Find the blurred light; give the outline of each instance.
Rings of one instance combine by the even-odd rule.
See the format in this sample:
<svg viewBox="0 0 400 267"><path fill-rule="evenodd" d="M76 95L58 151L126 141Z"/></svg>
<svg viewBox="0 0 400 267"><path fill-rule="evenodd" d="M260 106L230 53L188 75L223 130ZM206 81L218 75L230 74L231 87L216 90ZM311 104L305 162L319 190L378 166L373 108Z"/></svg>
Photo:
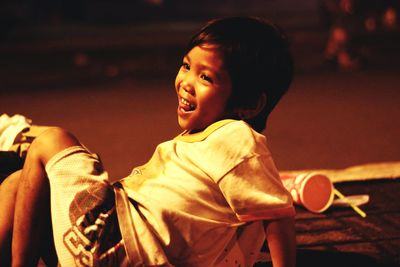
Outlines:
<svg viewBox="0 0 400 267"><path fill-rule="evenodd" d="M87 66L89 62L89 59L87 55L82 53L79 53L75 54L75 55L73 59L75 65L80 67Z"/></svg>
<svg viewBox="0 0 400 267"><path fill-rule="evenodd" d="M147 3L154 6L159 6L163 4L165 2L162 0L146 0Z"/></svg>
<svg viewBox="0 0 400 267"><path fill-rule="evenodd" d="M340 3L340 7L345 13L349 13L349 14L353 12L353 1L351 0L341 0Z"/></svg>
<svg viewBox="0 0 400 267"><path fill-rule="evenodd" d="M338 27L337 27L333 29L332 36L335 42L339 43L343 43L347 41L348 39L348 35L344 28Z"/></svg>
<svg viewBox="0 0 400 267"><path fill-rule="evenodd" d="M396 27L397 19L397 14L396 10L392 7L391 7L387 9L386 10L383 15L383 24L386 28L391 30L395 28Z"/></svg>
<svg viewBox="0 0 400 267"><path fill-rule="evenodd" d="M117 76L120 72L119 68L115 65L110 65L106 67L105 71L105 75L108 77L113 78Z"/></svg>
<svg viewBox="0 0 400 267"><path fill-rule="evenodd" d="M364 23L365 25L366 30L370 32L375 31L377 27L375 18L371 17L370 17L366 19Z"/></svg>

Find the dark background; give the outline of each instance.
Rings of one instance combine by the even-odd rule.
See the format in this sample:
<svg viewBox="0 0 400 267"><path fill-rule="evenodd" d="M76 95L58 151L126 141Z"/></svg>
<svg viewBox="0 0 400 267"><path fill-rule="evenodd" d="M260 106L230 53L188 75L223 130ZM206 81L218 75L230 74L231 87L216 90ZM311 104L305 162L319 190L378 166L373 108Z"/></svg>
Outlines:
<svg viewBox="0 0 400 267"><path fill-rule="evenodd" d="M400 137L399 120L400 115L399 66L399 26L390 32L379 28L373 32L367 32L360 26L352 32L352 41L360 56L360 67L354 70L344 70L324 58L324 48L329 34L330 20L321 7L323 2L315 0L187 1L180 0L124 1L49 1L19 1L0 2L0 114L21 114L31 118L34 124L62 126L72 131L93 151L100 154L113 180L128 175L132 167L146 162L157 144L180 133L176 120L176 99L174 91L174 79L181 60L182 50L190 36L209 19L222 16L241 15L254 15L271 19L281 25L290 37L296 68L296 75L291 89L273 113L265 133L279 169L339 168L366 163L399 160ZM354 14L353 20L363 21L363 14Z"/></svg>

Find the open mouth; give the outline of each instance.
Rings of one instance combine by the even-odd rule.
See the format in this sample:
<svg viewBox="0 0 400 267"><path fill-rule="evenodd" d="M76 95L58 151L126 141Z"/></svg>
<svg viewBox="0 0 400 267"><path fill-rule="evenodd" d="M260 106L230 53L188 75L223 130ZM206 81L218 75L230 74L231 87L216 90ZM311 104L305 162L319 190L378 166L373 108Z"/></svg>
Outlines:
<svg viewBox="0 0 400 267"><path fill-rule="evenodd" d="M191 103L186 99L182 97L180 97L180 109L181 109L186 112L189 112L195 110L195 105L192 103Z"/></svg>

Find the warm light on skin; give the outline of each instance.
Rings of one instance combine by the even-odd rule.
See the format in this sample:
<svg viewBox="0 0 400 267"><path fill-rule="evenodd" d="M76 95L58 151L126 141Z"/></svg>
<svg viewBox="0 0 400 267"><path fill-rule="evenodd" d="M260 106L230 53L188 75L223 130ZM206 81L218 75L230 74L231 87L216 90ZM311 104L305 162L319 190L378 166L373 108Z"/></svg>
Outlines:
<svg viewBox="0 0 400 267"><path fill-rule="evenodd" d="M184 58L183 62L176 77L175 83L175 87L178 99L178 108L177 110L179 126L184 130L192 132L198 131L221 119L226 118L228 114L225 109L227 101L231 94L232 89L231 82L228 72L225 70L222 58L215 46L207 45L194 47Z"/></svg>

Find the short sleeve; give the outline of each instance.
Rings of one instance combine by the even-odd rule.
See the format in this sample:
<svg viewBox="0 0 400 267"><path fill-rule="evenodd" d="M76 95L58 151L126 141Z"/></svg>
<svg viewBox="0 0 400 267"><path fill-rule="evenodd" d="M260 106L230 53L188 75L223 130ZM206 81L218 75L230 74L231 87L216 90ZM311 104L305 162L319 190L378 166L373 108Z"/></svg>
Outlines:
<svg viewBox="0 0 400 267"><path fill-rule="evenodd" d="M236 214L240 221L269 220L294 216L295 212L290 193L284 187L281 182L277 171L270 155L254 155L245 159L223 177L219 182L219 186L227 201L232 209Z"/></svg>

